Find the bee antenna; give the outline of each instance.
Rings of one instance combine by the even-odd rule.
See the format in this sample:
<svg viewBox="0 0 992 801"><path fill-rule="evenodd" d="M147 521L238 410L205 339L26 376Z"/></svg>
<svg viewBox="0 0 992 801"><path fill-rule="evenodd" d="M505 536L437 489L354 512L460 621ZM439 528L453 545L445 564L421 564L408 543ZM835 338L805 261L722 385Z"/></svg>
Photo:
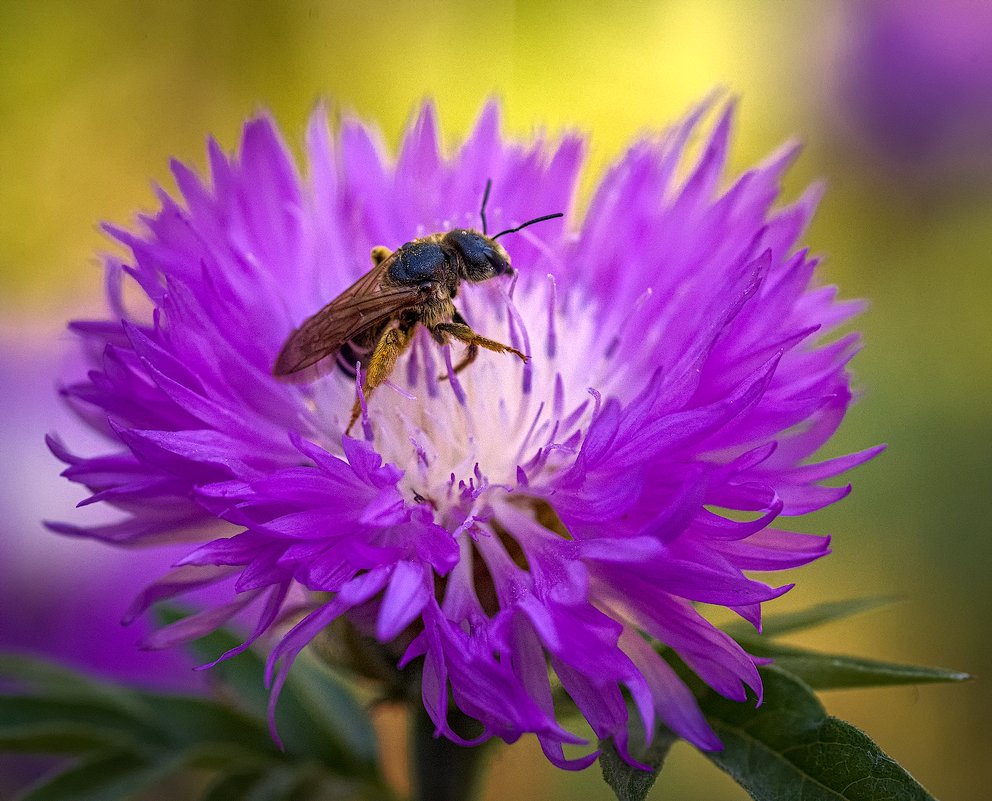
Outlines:
<svg viewBox="0 0 992 801"><path fill-rule="evenodd" d="M517 232L524 228L537 223L557 218L563 217L564 213L554 213L556 214L545 215L528 221L514 228L508 229L496 234L491 238L494 240L506 234Z"/></svg>
<svg viewBox="0 0 992 801"><path fill-rule="evenodd" d="M482 223L483 231L483 235L487 235L487 222L485 214L485 211L491 189L492 181L490 177L486 183L480 211L480 216Z"/></svg>

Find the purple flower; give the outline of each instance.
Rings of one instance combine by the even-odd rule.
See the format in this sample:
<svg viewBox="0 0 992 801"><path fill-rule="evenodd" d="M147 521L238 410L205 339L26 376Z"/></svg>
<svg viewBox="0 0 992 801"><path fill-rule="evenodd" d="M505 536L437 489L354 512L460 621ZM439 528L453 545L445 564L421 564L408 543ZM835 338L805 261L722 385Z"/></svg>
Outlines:
<svg viewBox="0 0 992 801"><path fill-rule="evenodd" d="M854 118L854 126L872 148L871 157L883 156L891 165L904 168L908 174L921 178L953 177L974 179L976 173L988 177L992 159L992 5L980 0L878 0L872 3L852 4L839 41L843 99Z"/></svg>
<svg viewBox="0 0 992 801"><path fill-rule="evenodd" d="M775 208L779 178L797 151L791 145L721 190L733 108L724 108L693 164L686 165L686 143L699 132L706 104L661 136L640 140L606 173L583 216L571 210L585 143L578 135L516 143L500 135L498 104L490 103L463 145L445 156L432 105L425 105L392 161L373 130L348 118L334 137L319 112L306 132L307 174L301 178L268 118L248 122L236 156L209 143L210 182L174 163L181 203L160 191L161 211L141 218L140 232L106 228L131 251L126 260L108 259L108 319L73 323L92 368L85 381L65 387L65 396L112 443L101 456L83 457L52 441L71 478L126 514L111 526L55 529L130 546L159 542L192 543L173 571L146 591L133 609L215 582L230 585L230 600L153 635L158 646L201 635L248 607L257 623L245 646L273 628L282 634L268 660L274 700L298 652L341 617L400 665L421 664L423 703L440 733L459 743L534 733L555 765L581 769L597 757L565 758L562 745L583 742L556 718L551 697L560 683L600 738L613 736L626 752L627 690L649 735L658 720L703 749L720 748L689 691L654 648L665 643L721 695L744 701L746 689L762 694L754 659L706 620L695 604L724 605L759 627L761 603L787 592L744 575L799 566L827 553L828 538L770 527L777 517L811 512L844 497L850 489L820 483L875 455L877 448L813 465L806 462L838 427L851 400L846 364L858 348L857 334L822 340L862 307L812 284L816 261L795 245L817 202L816 188L789 207ZM363 439L345 436L356 383L337 369L308 384L273 379L273 362L291 331L370 268L369 249L460 226L476 226L483 187L492 178L488 218L492 231L560 210L569 214L503 239L518 275L463 287L457 303L475 330L530 354L529 362L487 351L456 377L450 368L460 355L420 331L390 379L363 407ZM467 741L447 722L449 701L482 725L479 737Z"/></svg>
<svg viewBox="0 0 992 801"><path fill-rule="evenodd" d="M56 401L52 391L59 369L49 342L55 331L54 322L6 319L0 330L0 406L5 412L0 428L0 451L3 455L3 480L0 485L0 637L1 651L26 651L115 678L166 689L201 689L204 677L191 673L192 662L182 651L152 652L136 649L139 638L151 628L143 621L127 630L118 623L132 596L169 565L169 550L176 559L183 553L176 548L138 553L114 552L91 541L77 540L69 543L42 528L43 515L66 515L80 497L80 488L61 482L52 470L51 457L37 433L56 422L78 439L87 435ZM89 509L97 517L106 520L112 511Z"/></svg>

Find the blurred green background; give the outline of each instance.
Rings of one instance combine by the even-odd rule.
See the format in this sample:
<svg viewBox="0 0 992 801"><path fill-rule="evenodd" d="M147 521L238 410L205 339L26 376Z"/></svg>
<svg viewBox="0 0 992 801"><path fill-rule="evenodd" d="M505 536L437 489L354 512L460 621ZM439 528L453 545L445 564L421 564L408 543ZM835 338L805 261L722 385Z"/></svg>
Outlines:
<svg viewBox="0 0 992 801"><path fill-rule="evenodd" d="M987 508L992 472L992 373L989 305L992 295L992 78L965 74L979 88L924 143L899 141L901 108L886 111L892 92L864 56L878 21L873 3L685 0L605 6L591 2L279 2L8 2L0 10L0 327L4 346L26 337L58 337L64 319L100 305L101 280L96 255L110 245L95 227L98 220L130 221L137 210L155 208L150 180L172 187L166 160L172 155L201 166L208 132L233 149L244 118L263 107L271 110L298 153L306 117L320 99L378 122L392 145L420 99L436 97L447 142L458 141L490 94L504 98L506 132L524 136L538 126L578 128L589 133L593 147L584 186L638 133L663 127L716 86L742 98L731 162L740 170L794 135L808 145L786 186L789 199L813 179L826 179L828 191L806 242L826 258L821 280L840 283L845 297L868 297L872 307L858 322L867 346L853 365L863 396L829 450L833 454L887 441L889 452L854 474L855 492L847 501L802 523L802 528L834 534L834 555L798 572L799 587L771 608L785 611L826 599L885 594L905 599L894 606L804 635L804 645L891 660L950 666L977 675L969 684L826 694L828 709L865 729L940 799L984 798L992 705L990 625L992 541ZM557 773L528 739L499 752L487 798L610 799L596 767L579 774ZM679 745L651 798L708 801L748 797L689 748ZM980 48L961 69L982 72L992 41L987 3L879 3L962 20L956 34L940 34L937 49ZM924 103L910 127L940 122L948 110L924 105L953 91L937 86L899 101ZM395 713L384 712L384 730L391 742L400 736ZM17 454L4 454L5 471L17 464ZM897 75L920 81L895 61ZM925 62L923 75L944 74Z"/></svg>

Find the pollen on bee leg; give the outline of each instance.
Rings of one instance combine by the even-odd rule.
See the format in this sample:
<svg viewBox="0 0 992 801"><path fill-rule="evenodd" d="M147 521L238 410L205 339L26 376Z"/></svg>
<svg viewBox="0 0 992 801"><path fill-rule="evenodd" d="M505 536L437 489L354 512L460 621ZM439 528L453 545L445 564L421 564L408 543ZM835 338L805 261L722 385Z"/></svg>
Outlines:
<svg viewBox="0 0 992 801"><path fill-rule="evenodd" d="M374 264L377 266L383 261L390 256L392 252L386 246L374 246L371 251L371 258Z"/></svg>

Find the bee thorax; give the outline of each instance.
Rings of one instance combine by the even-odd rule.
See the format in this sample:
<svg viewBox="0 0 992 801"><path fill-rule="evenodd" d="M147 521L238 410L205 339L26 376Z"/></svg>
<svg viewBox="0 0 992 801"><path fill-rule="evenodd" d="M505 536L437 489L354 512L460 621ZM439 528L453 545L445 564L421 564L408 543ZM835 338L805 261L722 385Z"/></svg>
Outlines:
<svg viewBox="0 0 992 801"><path fill-rule="evenodd" d="M434 298L424 303L420 308L420 320L426 327L430 328L439 324L450 321L455 313L455 309L454 305L449 297L445 295L443 298Z"/></svg>

